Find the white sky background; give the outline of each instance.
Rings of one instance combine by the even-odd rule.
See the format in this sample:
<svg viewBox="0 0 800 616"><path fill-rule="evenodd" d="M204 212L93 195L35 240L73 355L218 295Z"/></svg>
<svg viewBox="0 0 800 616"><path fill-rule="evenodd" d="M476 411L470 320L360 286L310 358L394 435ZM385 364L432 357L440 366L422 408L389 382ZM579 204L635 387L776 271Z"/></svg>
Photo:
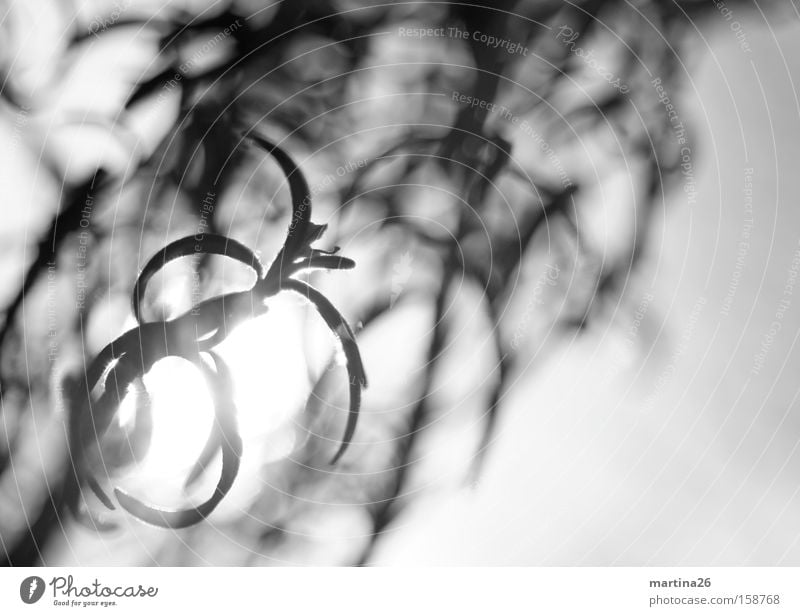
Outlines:
<svg viewBox="0 0 800 616"><path fill-rule="evenodd" d="M711 45L698 41L698 64L689 66L690 90L679 102L679 114L694 129L695 171L700 195L691 207L680 187L672 196L665 217L655 222L648 259L637 277L637 290L630 298L635 308L649 287L654 297L635 339L649 356L645 363L624 349L632 317L623 315L615 328L595 326L584 337L565 341L558 352L513 389L484 475L475 489L452 490L413 507L378 554L377 562L386 564L621 565L798 565L800 561L800 453L799 374L800 286L790 296L783 293L800 240L800 213L796 203L800 188L800 111L796 84L800 83L800 26L783 20L770 29L758 15L745 19L743 12L734 16L742 21L752 53L742 51L728 23L714 15L701 29ZM753 233L728 315L721 310L737 267L738 246L745 221L745 170L753 168ZM750 374L783 298L790 302L759 374ZM610 365L621 365L620 372L606 383Z"/></svg>

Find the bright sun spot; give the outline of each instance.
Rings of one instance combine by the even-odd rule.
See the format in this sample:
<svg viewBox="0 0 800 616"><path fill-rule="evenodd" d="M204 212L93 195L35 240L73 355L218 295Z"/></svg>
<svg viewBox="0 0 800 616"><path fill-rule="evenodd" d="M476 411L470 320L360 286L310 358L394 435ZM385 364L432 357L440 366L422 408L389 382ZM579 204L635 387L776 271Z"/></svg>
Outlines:
<svg viewBox="0 0 800 616"><path fill-rule="evenodd" d="M236 501L235 491L252 498L257 492L258 473L263 465L290 456L296 444L296 417L303 412L311 387L305 353L304 324L308 314L304 302L293 296L285 294L270 299L268 313L242 323L215 349L226 362L232 375L238 424L244 447L241 470L231 500ZM143 379L151 400L153 419L153 433L149 451L128 486L140 490L154 498L171 493L173 500L179 494L187 472L196 461L209 435L215 417L211 393L202 372L187 360L171 357L159 361ZM218 476L218 458L197 488L205 494L214 487ZM130 421L132 404L127 398L120 411L120 422Z"/></svg>

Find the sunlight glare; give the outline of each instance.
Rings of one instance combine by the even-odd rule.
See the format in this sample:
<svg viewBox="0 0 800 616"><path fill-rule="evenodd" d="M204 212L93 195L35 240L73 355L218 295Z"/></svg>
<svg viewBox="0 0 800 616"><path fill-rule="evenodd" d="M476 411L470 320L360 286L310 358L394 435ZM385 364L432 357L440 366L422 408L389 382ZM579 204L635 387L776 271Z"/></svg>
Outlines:
<svg viewBox="0 0 800 616"><path fill-rule="evenodd" d="M290 296L283 295L271 299L266 315L242 323L215 349L228 365L232 376L237 418L244 449L239 476L228 501L243 506L258 494L263 465L291 456L297 443L296 416L303 411L311 387L304 348L304 324L308 309L302 301ZM143 378L152 405L153 429L150 450L126 485L143 490L152 498L173 498L182 491L182 482L204 447L214 421L214 409L210 389L200 370L190 362L176 357L168 357L157 362ZM218 455L196 486L197 493L205 493L212 489L218 477L220 459ZM124 426L135 418L136 393L133 387L120 408L119 422Z"/></svg>

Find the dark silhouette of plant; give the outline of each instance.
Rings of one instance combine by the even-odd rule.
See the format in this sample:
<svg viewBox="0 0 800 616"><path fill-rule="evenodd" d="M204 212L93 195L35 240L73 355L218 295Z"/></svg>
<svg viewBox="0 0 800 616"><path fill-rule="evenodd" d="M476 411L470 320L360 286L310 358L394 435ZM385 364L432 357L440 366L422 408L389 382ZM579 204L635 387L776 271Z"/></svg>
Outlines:
<svg viewBox="0 0 800 616"><path fill-rule="evenodd" d="M191 362L203 372L214 395L215 424L206 447L186 482L190 485L199 475L219 448L222 452L221 475L213 495L201 505L186 510L166 510L147 505L119 488L114 490L117 501L126 510L143 521L168 528L183 528L197 523L209 515L230 490L238 473L243 441L237 431L230 376L224 360L212 350L242 321L267 313L266 300L283 290L292 291L303 296L316 308L328 327L339 339L346 357L349 378L350 410L340 448L331 462L335 464L348 448L357 425L362 387L366 386L365 373L354 334L344 318L321 292L292 276L311 269L348 269L356 266L352 260L310 246L324 234L326 226L311 222L311 194L302 173L293 161L281 148L258 134L249 137L274 157L289 181L292 205L292 216L285 242L269 269L265 270L256 254L238 242L221 235L204 234L199 242L194 235L174 241L151 258L136 281L132 301L133 312L139 325L108 344L89 365L85 375L74 378L67 388L70 401L70 448L75 477L80 487L85 481L107 508L114 509L113 501L101 488L95 476L101 465L108 474L119 469L107 467L102 457L103 439L116 415L128 388L150 371L156 362L169 356L179 357ZM141 304L151 277L170 261L200 253L222 255L237 260L254 269L258 279L250 289L214 297L201 302L179 317L167 321L149 320L143 317ZM86 513L89 521L97 528L110 527L89 512L72 506L79 515ZM203 354L211 359L212 367L203 362Z"/></svg>

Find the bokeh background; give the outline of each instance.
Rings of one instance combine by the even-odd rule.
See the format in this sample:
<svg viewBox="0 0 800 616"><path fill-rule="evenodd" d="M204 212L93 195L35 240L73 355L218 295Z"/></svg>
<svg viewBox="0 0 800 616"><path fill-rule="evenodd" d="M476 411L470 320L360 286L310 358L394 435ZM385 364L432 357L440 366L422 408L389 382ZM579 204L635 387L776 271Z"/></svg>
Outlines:
<svg viewBox="0 0 800 616"><path fill-rule="evenodd" d="M796 565L800 563L798 364L800 237L796 207L800 106L793 79L800 73L798 12L794 2L602 0L475 3L421 2L72 2L7 0L0 11L0 176L3 210L0 251L2 415L0 445L0 556L13 565L424 565ZM299 163L311 187L314 220L330 226L320 246L339 246L358 268L311 276L356 327L370 382L354 444L337 467L328 464L345 420L348 384L336 342L303 301L280 295L265 316L243 325L220 349L232 367L245 454L235 489L205 523L181 531L158 530L119 512L106 513L118 530L101 534L66 512L70 454L65 430L70 408L61 383L133 323L128 299L138 273L153 253L173 239L206 231L225 233L272 260L286 233L290 212L286 182L272 162L240 137L253 128L279 142ZM210 393L189 366L164 360L147 377L152 425L139 425L121 408L117 437L128 445L152 431L149 455L113 479L138 495L169 507L192 501L180 488L211 423ZM199 298L243 287L249 274L220 258L170 264L158 275L148 308L169 316L187 310ZM212 468L197 492L214 489ZM85 504L102 508L89 492Z"/></svg>

